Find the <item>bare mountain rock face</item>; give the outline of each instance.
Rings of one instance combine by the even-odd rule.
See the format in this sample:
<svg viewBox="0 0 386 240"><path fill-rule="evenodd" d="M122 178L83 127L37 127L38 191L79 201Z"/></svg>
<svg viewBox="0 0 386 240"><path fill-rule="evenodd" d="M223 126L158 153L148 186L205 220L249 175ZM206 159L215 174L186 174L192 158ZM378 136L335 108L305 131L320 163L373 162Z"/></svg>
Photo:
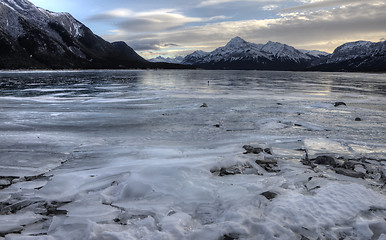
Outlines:
<svg viewBox="0 0 386 240"><path fill-rule="evenodd" d="M132 49L123 42L113 43L109 43L93 33L91 30L67 13L55 13L37 7L31 3L25 0L2 0L0 3L0 69L7 69L32 68L50 68L57 69L68 68L72 69L81 68L135 68L146 67L147 61L142 58Z"/></svg>

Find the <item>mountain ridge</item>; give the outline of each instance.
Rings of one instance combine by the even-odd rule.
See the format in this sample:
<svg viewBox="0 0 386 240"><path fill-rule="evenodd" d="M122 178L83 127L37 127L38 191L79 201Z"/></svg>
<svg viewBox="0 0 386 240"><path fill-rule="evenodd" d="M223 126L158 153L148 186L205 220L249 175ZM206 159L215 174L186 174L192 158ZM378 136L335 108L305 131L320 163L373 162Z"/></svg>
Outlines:
<svg viewBox="0 0 386 240"><path fill-rule="evenodd" d="M310 60L318 57L316 57L302 52L288 45L270 41L265 44L250 43L237 36L229 41L225 46L220 47L209 53L205 54L201 51L199 55L197 51L185 57L182 63L195 65L202 68L209 69L245 69L268 70L300 70L306 68L308 65Z"/></svg>
<svg viewBox="0 0 386 240"><path fill-rule="evenodd" d="M99 69L106 68L117 69L121 68L125 69L132 68L187 68L187 66L160 64L150 63L137 54L133 49L123 42L118 42L110 43L92 32L89 28L77 20L70 13L55 13L38 7L26 0L2 0L0 3L0 69Z"/></svg>
<svg viewBox="0 0 386 240"><path fill-rule="evenodd" d="M217 48L213 51L205 54L201 51L196 51L186 56L181 63L193 65L206 69L226 69L283 70L326 71L370 71L381 72L386 71L386 41L376 43L367 41L359 41L346 43L336 48L332 54L316 50L306 50L298 49L282 43L269 41L265 44L250 43L237 36L229 41L225 46ZM196 53L201 52L201 54Z"/></svg>

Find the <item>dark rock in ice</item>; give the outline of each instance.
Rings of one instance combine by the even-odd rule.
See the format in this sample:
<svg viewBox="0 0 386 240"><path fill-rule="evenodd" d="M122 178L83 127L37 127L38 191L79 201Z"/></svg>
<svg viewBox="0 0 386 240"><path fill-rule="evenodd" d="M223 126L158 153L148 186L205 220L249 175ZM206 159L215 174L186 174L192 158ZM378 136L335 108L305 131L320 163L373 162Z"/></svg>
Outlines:
<svg viewBox="0 0 386 240"><path fill-rule="evenodd" d="M222 125L218 124L213 125L218 128L220 128L220 126Z"/></svg>
<svg viewBox="0 0 386 240"><path fill-rule="evenodd" d="M209 106L205 103L204 103L199 107L202 108L207 108Z"/></svg>
<svg viewBox="0 0 386 240"><path fill-rule="evenodd" d="M64 205L70 202L58 202L54 201L50 203L45 203L44 206L46 209L46 215L49 216L65 215L67 214L67 210L59 210L57 209Z"/></svg>
<svg viewBox="0 0 386 240"><path fill-rule="evenodd" d="M255 162L258 164L273 164L271 165L277 164L277 160L270 158L266 158L262 160L256 160Z"/></svg>
<svg viewBox="0 0 386 240"><path fill-rule="evenodd" d="M346 106L346 103L342 102L335 102L334 105L336 107L343 105Z"/></svg>
<svg viewBox="0 0 386 240"><path fill-rule="evenodd" d="M219 240L234 240L239 239L240 235L239 237L239 234L235 233L228 233L230 234L226 234L222 236Z"/></svg>
<svg viewBox="0 0 386 240"><path fill-rule="evenodd" d="M327 165L334 167L336 167L336 162L334 158L330 156L318 156L317 158L310 160L312 161L316 164Z"/></svg>
<svg viewBox="0 0 386 240"><path fill-rule="evenodd" d="M250 145L244 145L243 148L247 151L243 153L246 154L250 154L248 153L258 154L262 152L264 152L268 154L272 155L271 149L269 148L265 148L265 149L258 147L254 147Z"/></svg>
<svg viewBox="0 0 386 240"><path fill-rule="evenodd" d="M17 177L8 177L0 176L0 190L8 187L12 185L14 180L19 178Z"/></svg>
<svg viewBox="0 0 386 240"><path fill-rule="evenodd" d="M357 172L353 170L349 169L340 168L336 168L335 171L338 175L339 174L355 178L365 178L365 174L361 172Z"/></svg>
<svg viewBox="0 0 386 240"><path fill-rule="evenodd" d="M277 105L282 106L280 105L284 105L281 103L277 103Z"/></svg>
<svg viewBox="0 0 386 240"><path fill-rule="evenodd" d="M344 175L349 177L358 178L366 178L373 179L381 184L386 184L386 171L384 167L381 162L386 161L381 159L371 159L364 157L356 159L352 159L343 157L334 158L330 156L320 156L314 159L309 159L306 151L306 157L301 162L305 165L311 166L311 168L315 168L316 164L327 165L331 167L338 174Z"/></svg>
<svg viewBox="0 0 386 240"><path fill-rule="evenodd" d="M255 147L248 145L244 145L243 148L247 151L243 154L250 154L248 153L258 154L264 151L263 149L259 147Z"/></svg>
<svg viewBox="0 0 386 240"><path fill-rule="evenodd" d="M357 118L356 116L355 121L362 121L362 119L358 117Z"/></svg>
<svg viewBox="0 0 386 240"><path fill-rule="evenodd" d="M275 159L265 158L267 159L260 160L256 160L255 162L264 169L268 172L280 172L280 170Z"/></svg>
<svg viewBox="0 0 386 240"><path fill-rule="evenodd" d="M271 149L269 148L265 148L264 151L266 153L272 155Z"/></svg>
<svg viewBox="0 0 386 240"><path fill-rule="evenodd" d="M240 166L232 166L228 168L221 168L219 172L218 176L224 176L231 175L242 174L243 172L242 167Z"/></svg>
<svg viewBox="0 0 386 240"><path fill-rule="evenodd" d="M270 200L274 199L277 195L278 194L270 191L267 191L260 194L265 197L269 200Z"/></svg>
<svg viewBox="0 0 386 240"><path fill-rule="evenodd" d="M167 215L167 216L171 216L177 213L173 210L171 210Z"/></svg>
<svg viewBox="0 0 386 240"><path fill-rule="evenodd" d="M214 175L221 176L233 175L242 174L258 174L257 170L254 168L248 163L243 163L245 164L239 164L227 167L223 167L220 169L214 169L210 170Z"/></svg>
<svg viewBox="0 0 386 240"><path fill-rule="evenodd" d="M240 174L242 173L241 169L237 167L233 167L228 169L224 168L221 168L220 171L219 176L233 175Z"/></svg>

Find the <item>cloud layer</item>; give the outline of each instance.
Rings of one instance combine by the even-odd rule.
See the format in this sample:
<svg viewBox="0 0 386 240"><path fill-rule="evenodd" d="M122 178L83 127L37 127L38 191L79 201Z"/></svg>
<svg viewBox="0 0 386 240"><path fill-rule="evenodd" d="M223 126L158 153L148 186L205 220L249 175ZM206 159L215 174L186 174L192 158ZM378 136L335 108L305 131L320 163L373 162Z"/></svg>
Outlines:
<svg viewBox="0 0 386 240"><path fill-rule="evenodd" d="M153 57L157 55L173 56L187 54L199 49L209 51L223 45L233 37L239 36L251 42L264 43L270 40L289 44L299 48L314 49L330 51L344 42L362 40L378 41L386 36L386 3L382 0L294 0L290 1L278 0L274 1L258 0L208 0L204 1L198 1L186 8L180 8L160 9L142 12L137 12L127 8L118 8L90 16L89 21L110 22L113 29L108 34L104 34L105 38L111 41L124 40L145 57ZM243 18L236 14L232 15L228 12L234 7L236 13L237 9L250 8L253 6L256 12L256 17L250 16Z"/></svg>

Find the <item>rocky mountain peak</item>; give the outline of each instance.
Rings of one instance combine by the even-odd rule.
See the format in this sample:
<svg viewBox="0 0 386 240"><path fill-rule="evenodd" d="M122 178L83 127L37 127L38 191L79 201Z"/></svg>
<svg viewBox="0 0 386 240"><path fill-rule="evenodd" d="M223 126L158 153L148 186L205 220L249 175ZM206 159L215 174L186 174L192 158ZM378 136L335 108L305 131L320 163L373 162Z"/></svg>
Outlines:
<svg viewBox="0 0 386 240"><path fill-rule="evenodd" d="M248 44L248 42L247 42L243 39L237 36L238 37L236 37L232 39L227 43L225 47L230 48L239 48L244 46Z"/></svg>
<svg viewBox="0 0 386 240"><path fill-rule="evenodd" d="M133 67L142 66L146 61L137 54L128 45L121 43L117 43L113 44L106 41L96 35L88 28L68 13L55 13L38 7L26 0L0 0L0 68L110 68Z"/></svg>

